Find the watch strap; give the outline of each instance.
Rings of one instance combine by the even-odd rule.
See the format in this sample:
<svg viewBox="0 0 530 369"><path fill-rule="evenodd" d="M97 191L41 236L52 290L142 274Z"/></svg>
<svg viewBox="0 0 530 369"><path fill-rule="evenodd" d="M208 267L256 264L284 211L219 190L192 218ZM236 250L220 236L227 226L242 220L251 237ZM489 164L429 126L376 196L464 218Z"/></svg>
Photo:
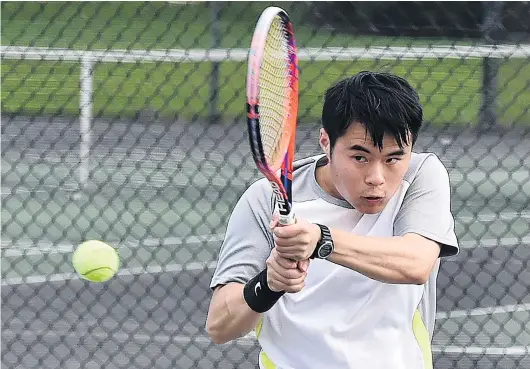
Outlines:
<svg viewBox="0 0 530 369"><path fill-rule="evenodd" d="M318 225L321 231L321 236L315 248L315 249L310 257L310 259L320 258L319 255L319 251L322 245L324 240L333 242L332 241L331 232L327 226L316 223L314 224Z"/></svg>

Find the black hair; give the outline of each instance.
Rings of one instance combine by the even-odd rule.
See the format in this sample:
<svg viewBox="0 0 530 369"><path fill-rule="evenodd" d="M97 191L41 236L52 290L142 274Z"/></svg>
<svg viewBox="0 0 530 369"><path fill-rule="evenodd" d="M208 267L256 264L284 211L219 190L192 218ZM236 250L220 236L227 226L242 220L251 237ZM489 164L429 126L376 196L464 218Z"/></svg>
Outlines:
<svg viewBox="0 0 530 369"><path fill-rule="evenodd" d="M338 138L344 135L351 124L358 122L364 125L374 144L381 150L383 146L383 138L386 133L394 137L400 148L409 144L409 133L414 145L423 120L423 109L418 95L414 88L404 79L395 75L387 73L362 71L335 84L326 91L322 114L322 124L330 139L330 145L332 150Z"/></svg>

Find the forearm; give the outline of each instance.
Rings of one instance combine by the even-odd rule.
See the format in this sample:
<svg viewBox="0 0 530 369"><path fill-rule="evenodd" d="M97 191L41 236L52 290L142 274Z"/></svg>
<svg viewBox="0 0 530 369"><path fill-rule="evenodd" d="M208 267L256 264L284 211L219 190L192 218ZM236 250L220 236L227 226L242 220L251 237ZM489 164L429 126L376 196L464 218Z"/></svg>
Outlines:
<svg viewBox="0 0 530 369"><path fill-rule="evenodd" d="M334 251L327 260L356 271L370 278L383 282L401 284L422 284L426 282L439 254L439 245L418 235L408 235L400 237L377 237L359 236L339 230L331 230L335 246Z"/></svg>
<svg viewBox="0 0 530 369"><path fill-rule="evenodd" d="M243 296L243 291L244 285L237 283L231 283L222 287L215 292L209 311L207 319L207 330L210 337L215 343L220 344L225 343L243 336L253 330L259 321L263 314L254 311L250 309Z"/></svg>

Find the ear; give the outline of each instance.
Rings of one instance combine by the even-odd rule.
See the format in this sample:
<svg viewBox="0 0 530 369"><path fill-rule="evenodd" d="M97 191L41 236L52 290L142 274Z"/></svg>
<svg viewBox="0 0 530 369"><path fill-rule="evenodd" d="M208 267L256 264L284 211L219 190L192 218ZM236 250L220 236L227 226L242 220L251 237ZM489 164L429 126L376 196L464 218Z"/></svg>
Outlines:
<svg viewBox="0 0 530 369"><path fill-rule="evenodd" d="M321 148L326 155L328 160L330 160L331 159L330 154L330 148L331 150L329 136L323 127L322 129L321 127L320 132L319 143L321 147Z"/></svg>

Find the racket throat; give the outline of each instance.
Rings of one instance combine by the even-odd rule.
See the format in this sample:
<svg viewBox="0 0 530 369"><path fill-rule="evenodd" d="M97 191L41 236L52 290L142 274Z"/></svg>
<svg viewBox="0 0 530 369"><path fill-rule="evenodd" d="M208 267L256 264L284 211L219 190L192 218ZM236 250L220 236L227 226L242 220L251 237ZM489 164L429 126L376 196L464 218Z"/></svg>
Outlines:
<svg viewBox="0 0 530 369"><path fill-rule="evenodd" d="M290 224L294 223L294 215L292 211L292 206L285 194L277 183L271 181L271 187L272 185L275 207L275 211L279 212L279 223L283 225Z"/></svg>

